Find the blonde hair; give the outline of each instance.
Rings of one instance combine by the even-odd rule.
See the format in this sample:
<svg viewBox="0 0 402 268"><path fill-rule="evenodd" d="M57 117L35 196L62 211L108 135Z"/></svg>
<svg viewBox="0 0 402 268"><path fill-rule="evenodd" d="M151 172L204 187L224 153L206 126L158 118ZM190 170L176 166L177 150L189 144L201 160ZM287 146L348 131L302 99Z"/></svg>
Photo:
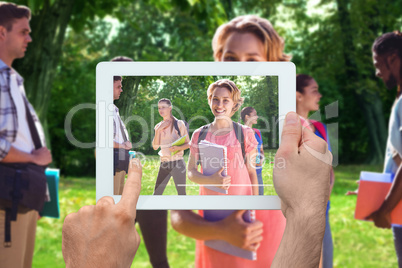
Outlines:
<svg viewBox="0 0 402 268"><path fill-rule="evenodd" d="M265 50L267 61L289 61L292 57L283 53L284 47L284 42L283 40L274 29L271 23L267 20L255 15L243 15L235 18L229 22L218 27L214 35L212 42L212 47L215 61L221 61L224 46L229 34L234 32L241 33L253 33L262 41Z"/></svg>
<svg viewBox="0 0 402 268"><path fill-rule="evenodd" d="M231 116L237 111L239 110L245 99L241 97L241 92L239 88L237 87L233 81L226 79L222 79L213 83L208 87L207 92L208 100L209 104L211 104L212 98L212 96L216 88L225 88L229 90L231 94L231 98L234 102L234 106L232 110Z"/></svg>

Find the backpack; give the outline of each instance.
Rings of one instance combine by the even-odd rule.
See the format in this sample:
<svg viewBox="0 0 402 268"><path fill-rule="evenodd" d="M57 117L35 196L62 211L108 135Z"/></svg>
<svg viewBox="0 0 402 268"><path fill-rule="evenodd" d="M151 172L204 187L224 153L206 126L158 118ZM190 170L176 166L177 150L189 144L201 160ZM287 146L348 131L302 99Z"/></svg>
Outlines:
<svg viewBox="0 0 402 268"><path fill-rule="evenodd" d="M234 122L233 121L233 126L235 133L235 135L241 146L242 154L244 162L245 164L246 162L246 157L244 141L244 135L243 130L241 124ZM199 135L197 143L198 144L203 140L207 137L206 136L211 124L209 124L204 126L203 126ZM197 165L199 165L200 160L198 158L197 162Z"/></svg>
<svg viewBox="0 0 402 268"><path fill-rule="evenodd" d="M182 137L178 124L178 122L179 120L175 118L174 123L173 121L173 125L175 129L178 133L179 137ZM189 125L186 121L182 120L183 121L185 125L187 130L187 134L189 135Z"/></svg>

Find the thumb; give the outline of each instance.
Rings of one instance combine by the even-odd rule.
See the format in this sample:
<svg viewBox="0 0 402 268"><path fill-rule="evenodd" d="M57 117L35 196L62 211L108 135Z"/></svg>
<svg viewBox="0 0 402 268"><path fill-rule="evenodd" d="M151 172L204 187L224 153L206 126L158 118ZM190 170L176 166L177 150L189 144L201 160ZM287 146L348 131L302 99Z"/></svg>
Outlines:
<svg viewBox="0 0 402 268"><path fill-rule="evenodd" d="M233 213L234 217L237 218L244 220L243 219L243 214L247 211L245 210L238 210L234 212Z"/></svg>
<svg viewBox="0 0 402 268"><path fill-rule="evenodd" d="M283 127L281 138L281 143L279 147L277 155L287 154L298 153L299 146L301 139L301 125L299 116L294 112L289 112L286 116L285 121Z"/></svg>

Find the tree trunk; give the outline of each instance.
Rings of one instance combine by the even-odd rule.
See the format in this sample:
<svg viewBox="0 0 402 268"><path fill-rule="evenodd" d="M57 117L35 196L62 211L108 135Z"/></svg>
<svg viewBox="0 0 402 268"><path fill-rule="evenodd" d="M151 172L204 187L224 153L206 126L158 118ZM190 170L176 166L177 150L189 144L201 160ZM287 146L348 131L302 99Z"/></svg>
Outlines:
<svg viewBox="0 0 402 268"><path fill-rule="evenodd" d="M123 80L123 91L119 100L117 102L116 100L116 105L119 109L119 113L123 120L127 118L132 115L132 111L137 97L139 86L142 79L142 78L138 76L136 77L125 77Z"/></svg>
<svg viewBox="0 0 402 268"><path fill-rule="evenodd" d="M348 10L349 0L337 0L339 21L342 35L343 55L345 66L345 72L341 77L340 84L345 89L344 94L353 93L365 120L369 136L370 153L368 162L372 164L376 163L377 164L383 162L387 135L387 129L382 108L382 102L378 93L370 90L364 89L359 92L356 90L359 86L364 85L364 80L368 77L364 75L359 74L359 68L356 62L356 50L354 47L354 33L358 31L353 28L351 23L350 14Z"/></svg>
<svg viewBox="0 0 402 268"><path fill-rule="evenodd" d="M32 31L31 37L34 40L29 44L26 56L21 60L16 61L15 68L25 79L24 85L26 89L27 96L29 100L34 107L43 125L46 136L48 147L50 147L49 137L48 133L47 114L53 80L55 76L57 67L62 53L62 47L65 35L65 32L69 22L74 2L73 0L57 0L53 5L49 6L49 1L44 1L44 6L37 14L33 14L30 24ZM53 100L56 101L64 101L62 100Z"/></svg>

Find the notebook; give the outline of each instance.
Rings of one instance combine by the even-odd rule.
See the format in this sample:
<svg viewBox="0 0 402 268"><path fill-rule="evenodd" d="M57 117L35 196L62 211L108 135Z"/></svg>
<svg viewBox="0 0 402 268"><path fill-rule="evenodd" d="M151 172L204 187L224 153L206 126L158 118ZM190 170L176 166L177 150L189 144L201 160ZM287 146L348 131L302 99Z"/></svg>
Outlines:
<svg viewBox="0 0 402 268"><path fill-rule="evenodd" d="M49 193L48 193L50 198L49 201L45 202L42 212L40 214L41 216L46 217L60 218L59 196L58 194L59 190L59 177L60 173L59 169L46 168L45 173L47 180L47 185Z"/></svg>
<svg viewBox="0 0 402 268"><path fill-rule="evenodd" d="M172 146L179 146L184 144L186 140L187 135L185 135L181 137L172 143ZM171 152L171 154L172 156L178 153L179 151L178 149L177 151Z"/></svg>
<svg viewBox="0 0 402 268"><path fill-rule="evenodd" d="M223 240L208 240L203 243L207 246L218 251L231 255L246 259L252 260L256 260L257 256L256 252L243 249L233 245ZM205 220L212 221L218 221L223 219L227 217L232 214L236 210L203 210ZM244 214L243 213L243 218L245 222L255 222L255 210L246 210Z"/></svg>
<svg viewBox="0 0 402 268"><path fill-rule="evenodd" d="M388 193L391 187L393 175L388 173L382 173L366 172L362 171L360 177L359 188L356 206L355 215L355 219L363 220L373 212L379 209ZM394 224L402 224L402 202L401 200L391 213L391 222Z"/></svg>
<svg viewBox="0 0 402 268"><path fill-rule="evenodd" d="M199 154L202 171L203 175L207 175L208 176L213 174L220 170L223 166L224 168L222 175L227 176L227 147L220 145L204 140L199 143ZM202 185L206 188L213 191L224 194L228 194L228 191L213 185Z"/></svg>

